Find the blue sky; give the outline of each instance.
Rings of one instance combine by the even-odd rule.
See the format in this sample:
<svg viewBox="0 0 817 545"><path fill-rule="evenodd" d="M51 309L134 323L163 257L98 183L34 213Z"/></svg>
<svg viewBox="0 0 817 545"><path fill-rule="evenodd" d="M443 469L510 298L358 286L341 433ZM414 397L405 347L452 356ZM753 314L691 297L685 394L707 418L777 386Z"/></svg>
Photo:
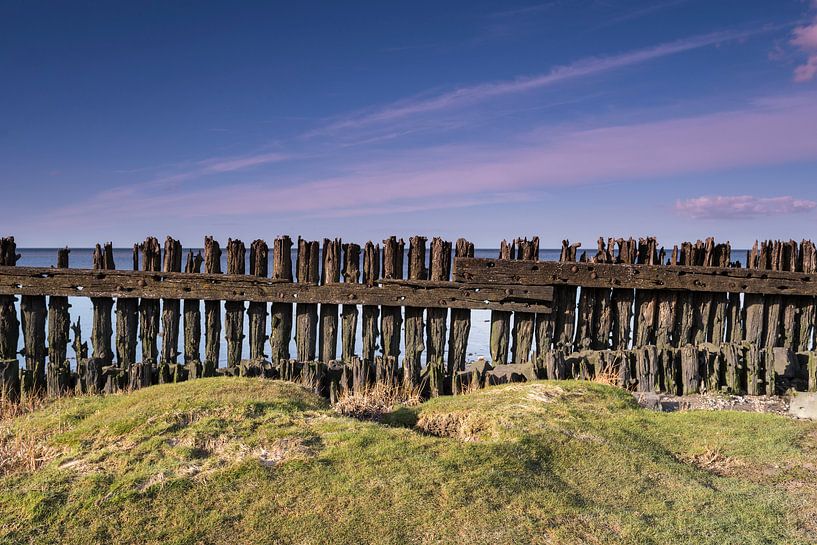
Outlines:
<svg viewBox="0 0 817 545"><path fill-rule="evenodd" d="M273 239L276 235L339 236L358 243L391 235L465 236L483 247L497 246L502 238L537 235L551 248L567 237L593 247L596 237L657 235L664 244L713 235L741 247L758 238L811 238L817 212L817 4L800 0L734 1L723 0L495 2L297 2L39 2L6 0L0 6L0 184L3 190L0 232L15 235L20 246L89 245L104 239L127 246L149 235L172 235L193 247L205 236Z"/></svg>

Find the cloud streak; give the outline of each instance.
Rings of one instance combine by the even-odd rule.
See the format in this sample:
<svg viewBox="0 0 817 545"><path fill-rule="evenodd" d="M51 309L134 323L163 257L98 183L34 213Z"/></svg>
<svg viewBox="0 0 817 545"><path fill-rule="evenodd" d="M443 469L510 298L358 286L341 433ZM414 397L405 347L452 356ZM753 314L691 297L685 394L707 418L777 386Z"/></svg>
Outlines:
<svg viewBox="0 0 817 545"><path fill-rule="evenodd" d="M815 18L811 24L797 27L793 30L790 44L798 48L807 55L806 61L796 67L794 73L794 81L802 83L814 79L817 74L817 18ZM813 5L817 8L817 2Z"/></svg>
<svg viewBox="0 0 817 545"><path fill-rule="evenodd" d="M284 183L268 176L255 182L208 187L181 187L158 194L141 186L127 210L121 211L119 195L110 191L57 212L50 211L45 221L66 222L91 218L98 223L106 213L117 209L116 220L146 221L152 217L172 214L189 220L268 213L272 204L277 202L276 217L344 217L468 206L533 198L537 192L559 187L615 181L648 181L664 184L668 177L784 163L817 160L817 95L812 93L764 99L738 110L636 124L561 131L546 138L535 132L524 144L498 143L467 147L434 147L383 158L371 157L356 163L335 166L336 175L319 177L304 171L296 176L304 181ZM774 202L766 202L766 210L773 210Z"/></svg>
<svg viewBox="0 0 817 545"><path fill-rule="evenodd" d="M381 123L401 120L412 116L472 105L497 97L521 93L544 88L570 80L591 76L643 63L665 57L750 36L759 31L721 31L682 39L613 56L585 58L567 65L558 66L546 73L538 75L468 86L427 98L417 98L396 102L378 110L361 113L338 120L306 135L313 136L348 129L354 129Z"/></svg>
<svg viewBox="0 0 817 545"><path fill-rule="evenodd" d="M750 219L763 216L774 216L808 212L817 208L817 202L805 199L797 199L791 196L769 197L761 197L745 195L737 196L705 196L683 200L678 200L675 205L675 209L679 214L695 219Z"/></svg>

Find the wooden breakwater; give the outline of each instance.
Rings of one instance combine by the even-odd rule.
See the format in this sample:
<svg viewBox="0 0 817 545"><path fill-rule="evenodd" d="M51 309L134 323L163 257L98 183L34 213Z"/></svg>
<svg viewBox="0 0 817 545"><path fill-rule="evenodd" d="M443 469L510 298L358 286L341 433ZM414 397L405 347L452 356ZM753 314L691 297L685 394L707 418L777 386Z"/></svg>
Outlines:
<svg viewBox="0 0 817 545"><path fill-rule="evenodd" d="M184 254L180 242L168 236L163 247L153 236L135 246L127 270L117 269L111 244L96 245L92 270L71 269L68 249L58 250L54 268L16 267L19 257L13 237L0 239L0 385L5 395L111 392L222 374L301 380L329 397L376 382L402 383L432 396L460 391L463 387L532 378L593 378L601 375L631 390L682 393L709 391L756 394L777 394L789 388L816 390L817 255L813 242L769 241L754 244L743 267L732 258L730 245L709 240L682 244L667 251L653 239L599 239L596 253L577 255L578 245L564 241L559 261L539 261L539 238L503 241L496 259L474 259L474 245L462 238L454 244L439 238L411 237L408 245L395 237L362 246L330 238L320 242L297 239L295 266L291 260L292 240L285 235L276 239L271 250L262 239L247 247L239 240L229 240L224 250L213 237L205 237L204 252ZM490 362L465 362L473 309L490 309ZM88 350L79 321L71 325L68 297L90 297L94 309ZM226 368L219 368L221 335L226 339ZM73 370L66 356L70 342L77 359ZM226 271L221 270L222 252L226 252ZM294 337L296 352L290 355L290 342ZM249 354L242 353L246 334ZM21 334L24 348L17 354Z"/></svg>

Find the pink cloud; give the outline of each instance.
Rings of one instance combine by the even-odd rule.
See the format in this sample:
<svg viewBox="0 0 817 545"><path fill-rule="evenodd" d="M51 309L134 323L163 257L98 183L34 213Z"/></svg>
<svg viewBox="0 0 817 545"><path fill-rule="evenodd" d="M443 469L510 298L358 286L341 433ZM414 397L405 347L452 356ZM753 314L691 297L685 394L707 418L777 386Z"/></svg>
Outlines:
<svg viewBox="0 0 817 545"><path fill-rule="evenodd" d="M796 213L802 213L810 211L817 207L817 202L804 199L796 199L790 196L770 197L759 197L746 195L738 196L705 196L684 200L678 200L675 205L675 210L681 214L696 219L747 219L762 216L782 215Z"/></svg>
<svg viewBox="0 0 817 545"><path fill-rule="evenodd" d="M795 68L794 79L797 82L804 82L812 80L817 74L817 18L811 24L798 27L794 29L790 43L804 52L808 54L806 61ZM817 7L817 2L814 6Z"/></svg>
<svg viewBox="0 0 817 545"><path fill-rule="evenodd" d="M658 184L671 176L817 159L817 95L809 93L762 100L740 110L627 125L555 131L546 127L521 142L499 142L472 147L454 146L430 148L334 167L342 173L329 177L310 177L310 171L291 174L289 183L268 178L252 183L236 183L207 187L178 185L157 193L150 185L122 188L130 193L128 208L123 211L120 191L113 189L37 219L61 224L89 219L97 223L117 211L110 221L143 221L171 214L191 220L271 213L276 217L326 217L359 216L415 210L448 208L530 197L531 193L555 187L614 181L648 180Z"/></svg>

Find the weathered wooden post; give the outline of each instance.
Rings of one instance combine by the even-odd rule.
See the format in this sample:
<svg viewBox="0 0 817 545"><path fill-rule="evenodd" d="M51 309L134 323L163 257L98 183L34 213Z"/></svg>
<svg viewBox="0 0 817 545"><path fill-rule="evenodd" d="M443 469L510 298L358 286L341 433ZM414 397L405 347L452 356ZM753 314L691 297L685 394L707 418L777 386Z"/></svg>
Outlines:
<svg viewBox="0 0 817 545"><path fill-rule="evenodd" d="M627 288L617 288L612 290L611 297L612 327L612 335L611 342L613 350L626 350L629 346L631 338L634 294L634 290ZM635 241L631 238L626 240L621 238L616 241L618 248L617 263L631 264L635 263L636 247ZM555 292L554 294L554 307L555 305Z"/></svg>
<svg viewBox="0 0 817 545"><path fill-rule="evenodd" d="M319 347L318 357L319 361L326 363L337 358L338 324L338 305L334 304L321 303L320 308ZM323 244L321 275L321 284L325 285L336 284L340 281L341 253L341 239L324 239Z"/></svg>
<svg viewBox="0 0 817 545"><path fill-rule="evenodd" d="M92 356L88 363L89 367L94 368L90 374L99 376L103 382L96 387L103 388L108 393L116 392L124 385L120 373L110 369L105 369L112 367L113 361L112 341L113 337L112 320L113 298L91 298L93 307L93 316L91 336ZM97 244L94 252L93 265L94 271L115 270L112 243L105 243L104 249Z"/></svg>
<svg viewBox="0 0 817 545"><path fill-rule="evenodd" d="M296 303L296 348L298 360L305 362L314 360L316 353L316 339L318 315L318 305L310 303ZM319 246L317 241L307 241L298 237L298 252L296 265L298 282L317 285L319 280Z"/></svg>
<svg viewBox="0 0 817 545"><path fill-rule="evenodd" d="M290 352L289 348L292 337L292 303L272 302L271 309L270 360L277 366L290 359ZM273 249L273 271L272 275L274 279L293 282L291 251L292 242L289 236L283 236L275 239Z"/></svg>
<svg viewBox="0 0 817 545"><path fill-rule="evenodd" d="M227 367L230 372L237 373L242 357L243 341L244 303L240 301L225 301L225 338L227 342ZM245 262L246 252L244 243L240 240L228 239L227 250L227 273L233 275L245 275Z"/></svg>
<svg viewBox="0 0 817 545"><path fill-rule="evenodd" d="M633 348L655 344L655 332L657 320L656 295L654 290L636 290L635 297L635 306L634 339ZM639 240L638 253L638 264L656 265L658 259L656 238L652 237Z"/></svg>
<svg viewBox="0 0 817 545"><path fill-rule="evenodd" d="M119 297L116 302L116 353L118 366L127 373L128 385L132 390L150 384L149 373L144 372L137 364L137 343L139 327L139 298ZM139 250L138 245L134 245L132 258L134 271L139 270Z"/></svg>
<svg viewBox="0 0 817 545"><path fill-rule="evenodd" d="M535 313L521 312L515 312L513 318L513 323L512 334L513 338L512 351L512 361L515 363L525 363L529 362L534 335L534 330L536 319ZM518 260L527 261L538 261L539 247L539 238L534 236L530 242L525 238L520 238L515 240L516 254L514 257Z"/></svg>
<svg viewBox="0 0 817 545"><path fill-rule="evenodd" d="M383 358L376 358L376 352L378 344L379 332L378 322L380 315L380 308L375 305L362 305L362 345L361 354L364 366L375 366L377 360L381 363L376 368L375 377L381 377L383 365ZM376 285L380 277L380 247L369 241L364 245L363 268L363 283L370 288Z"/></svg>
<svg viewBox="0 0 817 545"><path fill-rule="evenodd" d="M405 356L403 364L403 381L407 386L414 387L420 385L421 361L421 355L425 348L423 337L424 330L423 323L424 308L406 306L405 311ZM415 236L410 238L408 273L408 279L413 280L425 280L427 271L425 266L426 238L421 236Z"/></svg>
<svg viewBox="0 0 817 545"><path fill-rule="evenodd" d="M22 295L20 304L22 329L24 342L24 350L26 374L31 383L31 394L38 396L44 394L46 390L46 329L47 311L45 295Z"/></svg>
<svg viewBox="0 0 817 545"><path fill-rule="evenodd" d="M249 356L251 360L256 361L264 360L264 347L267 340L266 327L268 311L266 302L251 301L247 309L249 333ZM267 242L257 239L252 242L250 249L250 274L257 277L266 278L268 274L269 264Z"/></svg>
<svg viewBox="0 0 817 545"><path fill-rule="evenodd" d="M142 358L140 376L141 386L150 385L145 383L149 376L152 377L154 367L158 361L158 355L157 340L159 332L160 312L160 300L141 298L140 303L140 335ZM160 272L161 268L161 250L158 240L154 237L148 237L140 246L142 257L142 271ZM151 384L153 379L149 378Z"/></svg>
<svg viewBox="0 0 817 545"><path fill-rule="evenodd" d="M792 348L796 351L806 351L812 349L812 340L817 320L817 305L815 305L815 297L801 296L797 298L798 320L797 333L792 344ZM803 240L800 245L799 267L802 272L808 274L814 274L817 270L817 251L813 242L809 240ZM817 349L816 345L813 349Z"/></svg>
<svg viewBox="0 0 817 545"><path fill-rule="evenodd" d="M161 355L158 374L160 384L176 380L178 376L177 361L178 354L180 317L180 299L164 299L162 311L162 340ZM180 242L168 236L164 244L163 272L181 272L182 247Z"/></svg>
<svg viewBox="0 0 817 545"><path fill-rule="evenodd" d="M450 376L454 377L456 373L463 370L466 362L468 341L471 324L471 309L451 309L451 328L449 340L447 371ZM474 257L474 244L463 238L457 240L455 248L455 257Z"/></svg>
<svg viewBox="0 0 817 545"><path fill-rule="evenodd" d="M201 330L201 313L199 299L185 299L183 304L184 350L184 360L187 368L188 378L200 378L203 374L203 367L200 354ZM191 249L187 255L185 266L185 273L200 273L204 258L199 251L195 256Z"/></svg>
<svg viewBox="0 0 817 545"><path fill-rule="evenodd" d="M70 328L70 319L68 297L50 296L48 300L48 361L46 383L46 389L49 397L59 397L69 392L71 387L70 366L67 357L67 347L69 342ZM57 262L56 268L68 268L69 258L69 248L58 249Z"/></svg>
<svg viewBox="0 0 817 545"><path fill-rule="evenodd" d="M402 324L402 314L401 307L381 306L381 347L385 362L392 361L396 364L400 354L400 340ZM399 279L403 277L404 241L393 236L383 241L383 258L382 275L383 279ZM389 360L390 356L394 360Z"/></svg>
<svg viewBox="0 0 817 545"><path fill-rule="evenodd" d="M17 349L19 338L20 325L17 316L15 305L16 298L12 295L0 295L0 396L4 396L8 399L16 401L20 398L21 391L19 379L19 362L17 358ZM16 244L13 237L2 237L0 241L0 265L7 266L15 266L20 256L16 252Z"/></svg>
<svg viewBox="0 0 817 545"><path fill-rule="evenodd" d="M350 363L355 356L355 340L358 318L358 309L356 304L345 304L342 306L341 345L342 347L341 356L344 363ZM349 243L343 245L342 272L344 283L358 283L360 279L360 248L359 244ZM364 361L362 366L369 366L371 361Z"/></svg>
<svg viewBox="0 0 817 545"><path fill-rule="evenodd" d="M553 293L553 340L554 348L569 351L572 347L575 329L575 324L577 288L573 286L555 286ZM560 258L560 262L575 262L577 249L581 246L581 242L570 244L568 240L563 240Z"/></svg>
<svg viewBox="0 0 817 545"><path fill-rule="evenodd" d="M444 389L446 370L444 358L448 309L444 308L427 308L427 363L430 393L434 397L444 393ZM438 237L434 237L431 244L430 251L428 279L432 281L444 282L450 280L451 266L451 253L452 247L451 243Z"/></svg>
<svg viewBox="0 0 817 545"><path fill-rule="evenodd" d="M508 311L493 310L491 313L490 332L490 349L492 364L495 365L508 363L508 352L510 339L511 317L512 313ZM499 259L506 260L510 259L514 252L513 246L508 244L507 240L503 240L500 246Z"/></svg>
<svg viewBox="0 0 817 545"><path fill-rule="evenodd" d="M205 314L205 357L203 375L207 377L215 376L219 365L220 353L221 319L221 302L216 300L208 300L204 302ZM221 251L219 243L211 236L206 236L204 246L205 252L204 256L205 272L209 274L221 274Z"/></svg>

